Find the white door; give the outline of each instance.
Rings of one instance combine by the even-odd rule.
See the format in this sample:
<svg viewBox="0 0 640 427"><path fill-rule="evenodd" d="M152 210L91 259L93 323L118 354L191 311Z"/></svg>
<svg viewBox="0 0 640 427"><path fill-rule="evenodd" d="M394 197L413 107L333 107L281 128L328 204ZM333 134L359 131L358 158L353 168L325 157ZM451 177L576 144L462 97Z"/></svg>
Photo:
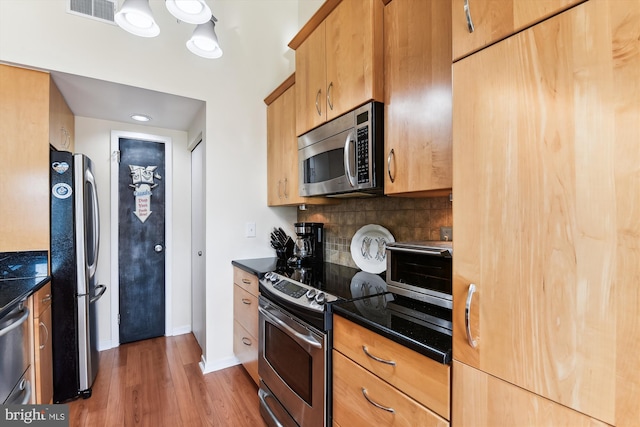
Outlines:
<svg viewBox="0 0 640 427"><path fill-rule="evenodd" d="M191 196L192 227L191 231L192 237L192 332L204 353L206 346L205 291L205 275L206 271L205 254L205 194L204 190L205 180L204 170L205 152L204 144L201 140L191 152Z"/></svg>

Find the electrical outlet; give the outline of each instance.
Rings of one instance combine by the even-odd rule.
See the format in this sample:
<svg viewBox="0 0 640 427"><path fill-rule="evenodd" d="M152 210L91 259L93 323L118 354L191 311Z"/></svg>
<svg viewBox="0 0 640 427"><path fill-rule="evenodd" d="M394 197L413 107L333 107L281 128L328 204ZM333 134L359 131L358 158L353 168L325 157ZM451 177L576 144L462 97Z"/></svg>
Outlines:
<svg viewBox="0 0 640 427"><path fill-rule="evenodd" d="M254 222L247 222L245 228L245 236L249 238L250 237L256 237L256 223Z"/></svg>
<svg viewBox="0 0 640 427"><path fill-rule="evenodd" d="M452 227L440 227L440 240L445 241L452 241Z"/></svg>

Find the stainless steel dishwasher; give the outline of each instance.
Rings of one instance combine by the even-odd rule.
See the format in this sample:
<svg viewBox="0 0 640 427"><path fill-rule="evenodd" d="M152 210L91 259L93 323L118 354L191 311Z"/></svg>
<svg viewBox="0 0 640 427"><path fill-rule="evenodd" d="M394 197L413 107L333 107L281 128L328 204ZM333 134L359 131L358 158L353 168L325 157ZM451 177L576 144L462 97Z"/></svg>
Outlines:
<svg viewBox="0 0 640 427"><path fill-rule="evenodd" d="M0 364L0 404L28 404L31 396L31 384L26 375L29 365L29 348L30 350L28 327L29 310L24 301L19 303L4 316L0 320Z"/></svg>

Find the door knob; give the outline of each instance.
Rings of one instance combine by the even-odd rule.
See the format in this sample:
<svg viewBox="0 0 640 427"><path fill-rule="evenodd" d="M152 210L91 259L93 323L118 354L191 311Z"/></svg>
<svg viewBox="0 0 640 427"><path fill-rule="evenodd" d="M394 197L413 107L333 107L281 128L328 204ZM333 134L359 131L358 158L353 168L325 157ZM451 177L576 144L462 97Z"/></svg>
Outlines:
<svg viewBox="0 0 640 427"><path fill-rule="evenodd" d="M163 246L159 244L158 244L154 246L154 251L157 253L159 253L163 251Z"/></svg>
<svg viewBox="0 0 640 427"><path fill-rule="evenodd" d="M202 256L203 252L202 251L198 251L198 256Z"/></svg>

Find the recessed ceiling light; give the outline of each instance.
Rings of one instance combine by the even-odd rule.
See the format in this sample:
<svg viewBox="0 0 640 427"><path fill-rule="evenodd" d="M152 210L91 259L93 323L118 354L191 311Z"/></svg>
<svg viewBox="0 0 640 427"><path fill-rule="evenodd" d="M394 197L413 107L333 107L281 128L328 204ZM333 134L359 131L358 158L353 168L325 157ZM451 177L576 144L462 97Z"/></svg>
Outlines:
<svg viewBox="0 0 640 427"><path fill-rule="evenodd" d="M141 114L134 114L130 116L133 119L140 122L147 122L151 120L151 117Z"/></svg>

